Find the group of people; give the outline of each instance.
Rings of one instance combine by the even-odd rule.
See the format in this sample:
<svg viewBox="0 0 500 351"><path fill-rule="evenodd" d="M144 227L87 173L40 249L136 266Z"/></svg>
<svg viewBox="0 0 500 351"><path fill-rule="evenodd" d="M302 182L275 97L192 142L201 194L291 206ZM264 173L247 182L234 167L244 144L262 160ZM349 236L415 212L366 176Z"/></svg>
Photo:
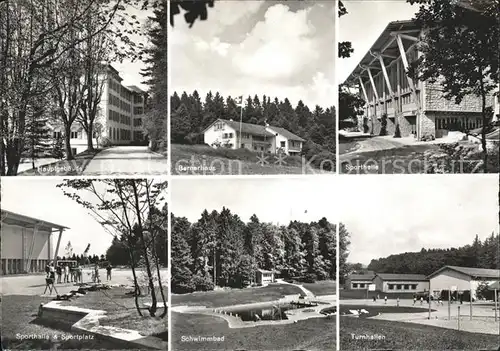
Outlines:
<svg viewBox="0 0 500 351"><path fill-rule="evenodd" d="M78 264L71 268L69 264L59 264L54 268L54 262L51 262L45 267L46 277L52 279L53 283L61 284L62 283L82 283L83 281L82 266ZM91 280L95 283L100 283L99 268L98 264L95 264ZM106 267L107 275L107 281L111 280L112 265L108 263ZM55 279L57 274L57 280Z"/></svg>
<svg viewBox="0 0 500 351"><path fill-rule="evenodd" d="M52 262L47 265L45 270L47 275L47 278L51 278L54 282L59 284L64 283L69 283L76 282L74 283L82 282L82 267L79 265L72 267L68 264L59 264L54 268L54 262ZM57 280L55 279L57 274Z"/></svg>

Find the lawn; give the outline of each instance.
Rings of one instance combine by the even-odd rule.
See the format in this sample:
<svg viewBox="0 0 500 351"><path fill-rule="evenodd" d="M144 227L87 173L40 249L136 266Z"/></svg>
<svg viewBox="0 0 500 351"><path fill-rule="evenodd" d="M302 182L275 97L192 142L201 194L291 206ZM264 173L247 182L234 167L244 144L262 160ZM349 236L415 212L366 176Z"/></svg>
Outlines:
<svg viewBox="0 0 500 351"><path fill-rule="evenodd" d="M55 349L56 345L58 349L110 350L117 348L106 341L98 340L77 340L69 338L75 335L67 330L56 329L41 324L37 317L37 314L40 303L47 303L51 299L37 296L11 295L2 296L1 307L0 329L2 333L2 348L8 350L42 350ZM52 338L57 335L58 341ZM35 339L33 336L39 336ZM64 338L69 339L63 341ZM31 338L26 338L31 335Z"/></svg>
<svg viewBox="0 0 500 351"><path fill-rule="evenodd" d="M310 291L314 294L319 296L320 295L332 295L336 294L336 282L331 280L327 280L323 281L318 281L314 283L298 283L304 286L303 287Z"/></svg>
<svg viewBox="0 0 500 351"><path fill-rule="evenodd" d="M496 350L500 344L500 336L485 334L481 334L471 333L449 329L412 323L397 322L365 318L341 317L340 322L340 344L341 350L365 350L369 349L410 350L434 350L438 351L447 350ZM380 336L380 340L355 340L352 335Z"/></svg>
<svg viewBox="0 0 500 351"><path fill-rule="evenodd" d="M364 309L370 313L362 314L362 317L368 317L375 316L381 313L417 313L428 312L429 310L428 308L418 307L399 306L389 305L378 305L374 306L364 305L340 305L339 309L341 314L346 314L350 310L357 310ZM434 309L430 311L435 311Z"/></svg>
<svg viewBox="0 0 500 351"><path fill-rule="evenodd" d="M160 318L159 316L163 311L163 307L159 307L157 313L157 317L150 317L146 309L142 309L143 317L139 315L136 309L133 296L124 294L132 289L118 288L111 288L113 289L89 292L85 295L71 300L63 302L63 305L67 305L85 308L108 311L107 317L98 321L100 325L119 327L123 328L136 330L145 335L154 335L159 337L166 341L167 340L168 320L167 316ZM150 302L150 297L138 299L141 307L143 302ZM161 300L159 292L157 298Z"/></svg>
<svg viewBox="0 0 500 351"><path fill-rule="evenodd" d="M481 148L477 145L469 142L458 142L451 144L428 144L406 145L390 149L361 152L341 157L341 173L346 174L409 174L432 173L483 173ZM492 173L498 173L500 169L499 162L498 150L493 150L489 155L487 172Z"/></svg>
<svg viewBox="0 0 500 351"><path fill-rule="evenodd" d="M89 151L87 150L79 154L75 155L73 160L62 160L52 163L41 166L35 169L26 170L26 171L18 173L18 175L29 176L37 175L50 176L54 176L81 175L85 168L88 164L97 154L104 149L96 149L93 151Z"/></svg>
<svg viewBox="0 0 500 351"><path fill-rule="evenodd" d="M308 174L321 173L319 169L315 169L299 156L284 156L282 165L280 165L276 155L268 154L264 154L265 159L263 159L261 154L245 149L240 149L236 150L223 148L216 149L206 145L189 145L173 144L171 154L172 174L177 175L219 175L260 174Z"/></svg>
<svg viewBox="0 0 500 351"><path fill-rule="evenodd" d="M183 314L173 312L172 317L172 349L176 351L191 350L259 350L263 351L270 350L274 351L283 350L308 350L312 351L335 350L336 346L336 327L335 318L315 318L298 322L293 324L270 326L272 325L245 328L229 329L226 321L221 318L195 314ZM190 336L194 337L201 336L209 336L224 337L224 341L212 342L192 342L182 341Z"/></svg>
<svg viewBox="0 0 500 351"><path fill-rule="evenodd" d="M419 145L406 145L401 147L383 150L361 152L349 157L349 160L341 161L341 173L346 174L407 174L424 173L426 162L424 153L430 150L439 151L439 146L431 144Z"/></svg>
<svg viewBox="0 0 500 351"><path fill-rule="evenodd" d="M297 286L282 284L272 284L264 287L239 289L229 289L204 292L196 292L188 294L182 294L178 295L172 294L172 305L200 305L210 307L219 307L237 304L242 304L256 302L264 302L276 300L285 295L299 294L303 292Z"/></svg>
<svg viewBox="0 0 500 351"><path fill-rule="evenodd" d="M368 291L368 296L366 290L356 289L340 289L339 292L340 299L370 299L370 300L378 295L378 299L383 299L386 295L389 300L394 300L398 298L403 299L413 299L414 293L410 292L392 292L372 291Z"/></svg>

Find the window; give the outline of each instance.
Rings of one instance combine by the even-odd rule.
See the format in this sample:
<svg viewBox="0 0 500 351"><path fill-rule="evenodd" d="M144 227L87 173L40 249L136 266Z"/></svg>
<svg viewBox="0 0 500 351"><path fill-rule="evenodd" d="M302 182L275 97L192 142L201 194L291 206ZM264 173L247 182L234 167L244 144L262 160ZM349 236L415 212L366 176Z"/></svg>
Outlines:
<svg viewBox="0 0 500 351"><path fill-rule="evenodd" d="M417 288L417 284L412 284L411 287L412 290L416 290Z"/></svg>
<svg viewBox="0 0 500 351"><path fill-rule="evenodd" d="M352 287L354 288L357 288L358 286L358 284L356 283L352 283Z"/></svg>
<svg viewBox="0 0 500 351"><path fill-rule="evenodd" d="M77 139L78 137L78 132L76 131L71 131L70 136L71 139Z"/></svg>
<svg viewBox="0 0 500 351"><path fill-rule="evenodd" d="M135 115L139 115L144 113L143 108L144 107L134 107L134 113Z"/></svg>
<svg viewBox="0 0 500 351"><path fill-rule="evenodd" d="M397 284L396 288L397 286L397 290L401 290L402 289L402 285L401 284Z"/></svg>
<svg viewBox="0 0 500 351"><path fill-rule="evenodd" d="M73 156L77 154L77 149L75 148L71 148L71 152Z"/></svg>
<svg viewBox="0 0 500 351"><path fill-rule="evenodd" d="M286 146L286 142L285 141L281 141L280 144L281 147L285 147Z"/></svg>
<svg viewBox="0 0 500 351"><path fill-rule="evenodd" d="M388 284L388 289L390 290L394 290L394 284Z"/></svg>
<svg viewBox="0 0 500 351"><path fill-rule="evenodd" d="M228 133L228 137L231 138L233 137L233 133Z"/></svg>
<svg viewBox="0 0 500 351"><path fill-rule="evenodd" d="M62 138L62 132L58 131L54 131L53 134L53 138L55 139Z"/></svg>
<svg viewBox="0 0 500 351"><path fill-rule="evenodd" d="M359 286L361 288L365 288L365 284L364 283L360 283Z"/></svg>
<svg viewBox="0 0 500 351"><path fill-rule="evenodd" d="M224 128L224 124L221 122L217 122L219 123L214 124L214 130L223 130Z"/></svg>
<svg viewBox="0 0 500 351"><path fill-rule="evenodd" d="M142 120L141 118L138 118L134 119L134 125L135 127L143 125L142 124Z"/></svg>
<svg viewBox="0 0 500 351"><path fill-rule="evenodd" d="M409 285L407 284L405 284L404 287L405 290L409 290Z"/></svg>

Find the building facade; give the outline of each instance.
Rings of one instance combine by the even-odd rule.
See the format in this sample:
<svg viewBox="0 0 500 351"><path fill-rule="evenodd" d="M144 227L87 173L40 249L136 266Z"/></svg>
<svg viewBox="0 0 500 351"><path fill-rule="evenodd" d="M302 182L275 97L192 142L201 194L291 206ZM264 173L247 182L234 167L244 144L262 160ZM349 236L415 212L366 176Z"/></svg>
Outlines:
<svg viewBox="0 0 500 351"><path fill-rule="evenodd" d="M142 127L147 98L147 93L136 86L123 86L119 72L110 65L106 65L102 77L102 94L101 101L98 108L98 115L94 122L93 143L94 147L102 145L128 145L133 142L142 142L145 138ZM77 154L87 149L87 133L79 123L75 121L71 128L70 142L73 154ZM56 126L50 126L52 131L52 136L55 140L59 137L64 140L64 128L61 124Z"/></svg>
<svg viewBox="0 0 500 351"><path fill-rule="evenodd" d="M430 283L430 288L433 294L438 295L444 290L448 291L449 290L461 292L466 291L472 291L472 298L476 299L476 291L479 285L483 282L489 285L500 282L500 270L452 266L445 266L428 276Z"/></svg>
<svg viewBox="0 0 500 351"><path fill-rule="evenodd" d="M389 293L396 293L400 292L411 293L424 292L429 290L429 281L425 275L415 274L403 274L381 273L377 273L373 279L373 283L375 284L376 290Z"/></svg>
<svg viewBox="0 0 500 351"><path fill-rule="evenodd" d="M346 83L350 85L357 85L361 96L365 102L364 115L357 119L360 130L379 136L384 125L388 135L394 135L398 125L402 136L413 136L419 140L429 137L439 138L447 135L448 131L476 129L482 126L481 103L481 98L471 95L465 96L460 104L445 98L439 81L433 83L429 81L416 81L407 75L409 65L422 55L416 44L421 40L423 32L414 22L410 21L398 21L389 23L376 41L347 79ZM496 109L494 97L492 94L487 100L487 106Z"/></svg>
<svg viewBox="0 0 500 351"><path fill-rule="evenodd" d="M275 272L273 271L258 269L256 272L256 283L259 285L264 285L268 284L276 282L275 281Z"/></svg>
<svg viewBox="0 0 500 351"><path fill-rule="evenodd" d="M375 276L375 274L352 274L347 277L345 284L345 288L347 289L358 290L367 290L370 284L372 284L372 281Z"/></svg>
<svg viewBox="0 0 500 351"><path fill-rule="evenodd" d="M283 128L266 125L260 125L245 123L241 123L231 120L218 119L204 130L204 143L214 147L225 147L233 149L241 148L245 148L252 151L275 154L278 153L284 153L288 155L299 155L302 150L303 144L305 140ZM240 126L241 128L241 136L240 133Z"/></svg>
<svg viewBox="0 0 500 351"><path fill-rule="evenodd" d="M1 264L0 271L3 275L27 273L43 272L48 263L56 260L62 234L67 227L31 217L8 211L2 209L1 214ZM52 249L53 243L56 243L56 250Z"/></svg>

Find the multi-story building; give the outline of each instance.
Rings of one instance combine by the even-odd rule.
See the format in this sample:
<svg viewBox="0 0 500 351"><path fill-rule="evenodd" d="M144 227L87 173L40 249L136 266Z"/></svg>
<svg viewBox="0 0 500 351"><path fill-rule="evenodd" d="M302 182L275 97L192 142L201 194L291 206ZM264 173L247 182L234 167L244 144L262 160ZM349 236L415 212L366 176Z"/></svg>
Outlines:
<svg viewBox="0 0 500 351"><path fill-rule="evenodd" d="M124 86L118 71L110 65L106 65L102 75L103 83L103 90L101 100L98 109L98 115L94 121L95 129L93 139L94 147L105 144L112 145L128 145L133 142L140 142L144 140L145 136L142 130L142 125L147 97L147 93L136 86ZM72 124L70 142L73 154L79 153L87 149L87 135L83 127L77 122ZM64 128L60 125L51 128L54 138L61 137L64 139Z"/></svg>
<svg viewBox="0 0 500 351"><path fill-rule="evenodd" d="M299 155L302 150L303 143L305 140L283 128L266 125L259 125L246 123L242 123L231 120L218 119L204 130L204 143L213 146L219 146L233 149L244 148L254 151L273 154L282 152L288 155Z"/></svg>
<svg viewBox="0 0 500 351"><path fill-rule="evenodd" d="M482 126L481 101L479 97L470 95L465 97L460 104L445 98L439 81L433 83L429 81L416 81L408 76L408 68L410 64L422 55L416 45L422 38L423 31L413 20L390 22L347 79L345 83L358 85L361 96L365 102L364 115L358 119L359 129L372 134L379 135L384 122L389 135L394 134L398 124L402 136L409 136L414 135L419 140L427 136L432 136L438 138L447 135L448 131L478 128ZM487 100L487 105L495 109L493 93Z"/></svg>
<svg viewBox="0 0 500 351"><path fill-rule="evenodd" d="M13 274L43 272L47 264L52 261L56 261L62 234L67 227L44 220L1 209L1 261L0 271L2 275ZM56 243L55 251L52 245Z"/></svg>

